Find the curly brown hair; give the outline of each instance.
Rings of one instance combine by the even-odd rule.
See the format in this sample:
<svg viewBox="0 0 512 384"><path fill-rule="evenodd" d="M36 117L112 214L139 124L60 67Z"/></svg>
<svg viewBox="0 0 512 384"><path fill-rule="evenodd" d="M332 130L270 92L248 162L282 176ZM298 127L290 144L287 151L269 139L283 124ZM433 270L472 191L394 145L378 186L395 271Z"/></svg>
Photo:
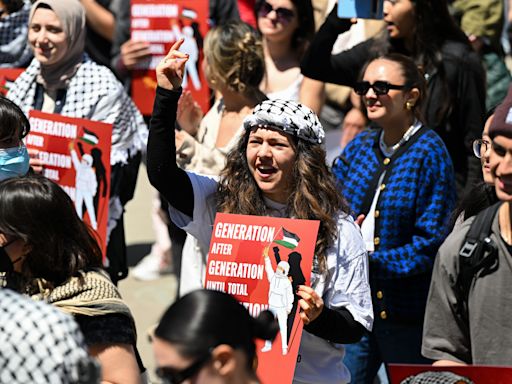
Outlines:
<svg viewBox="0 0 512 384"><path fill-rule="evenodd" d="M338 187L334 176L326 164L326 154L321 145L307 142L299 139L294 139L293 144L296 155L295 163L293 169L291 190L287 206L287 216L296 219L319 220L320 226L315 248L315 255L322 271L325 270L327 251L337 238L337 217L342 212L348 214L349 208ZM236 145L227 156L226 166L222 172L217 195L219 212L250 215L267 215L267 210L262 193L257 185L250 171L246 156L246 150L251 130L246 130Z"/></svg>

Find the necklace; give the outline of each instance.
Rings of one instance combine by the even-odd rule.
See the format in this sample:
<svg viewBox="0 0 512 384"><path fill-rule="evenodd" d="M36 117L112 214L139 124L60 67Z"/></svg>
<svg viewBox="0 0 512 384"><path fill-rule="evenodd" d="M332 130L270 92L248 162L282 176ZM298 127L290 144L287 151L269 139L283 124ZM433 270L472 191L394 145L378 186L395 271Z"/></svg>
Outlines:
<svg viewBox="0 0 512 384"><path fill-rule="evenodd" d="M395 144L391 146L387 146L384 140L384 131L382 131L379 140L379 146L383 154L387 157L392 156L396 150L410 139L417 131L421 126L421 124L417 119L407 130L403 135L401 139Z"/></svg>

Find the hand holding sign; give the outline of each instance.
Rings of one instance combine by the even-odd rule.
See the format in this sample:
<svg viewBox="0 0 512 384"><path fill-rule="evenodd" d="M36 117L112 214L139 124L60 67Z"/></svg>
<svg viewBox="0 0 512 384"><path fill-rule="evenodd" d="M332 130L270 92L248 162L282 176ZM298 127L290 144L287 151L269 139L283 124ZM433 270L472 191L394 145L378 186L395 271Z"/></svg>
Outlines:
<svg viewBox="0 0 512 384"><path fill-rule="evenodd" d="M174 43L166 57L159 64L156 69L157 82L159 86L168 90L176 90L180 88L182 83L185 69L185 64L188 59L189 55L179 51L180 46L184 43L184 39L182 38L175 43Z"/></svg>
<svg viewBox="0 0 512 384"><path fill-rule="evenodd" d="M304 324L306 325L310 323L316 319L321 313L323 309L324 305L323 299L315 292L312 288L305 285L300 285L296 294L302 298L299 301L299 305L301 308L300 316Z"/></svg>

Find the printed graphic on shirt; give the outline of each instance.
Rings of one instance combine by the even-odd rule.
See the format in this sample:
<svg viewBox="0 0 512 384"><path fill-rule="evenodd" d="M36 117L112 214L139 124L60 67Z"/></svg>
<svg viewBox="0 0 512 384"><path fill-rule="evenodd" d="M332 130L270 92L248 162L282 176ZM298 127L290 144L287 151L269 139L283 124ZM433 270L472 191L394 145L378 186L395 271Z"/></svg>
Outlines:
<svg viewBox="0 0 512 384"><path fill-rule="evenodd" d="M314 252L319 225L318 221L301 220L217 213L215 221L208 255L205 288L223 291L233 295L246 307L253 316L257 316L262 310L270 310L278 321L280 331L273 343L269 341L257 341L258 361L258 376L263 383L291 383L296 365L303 324L300 320L298 304L299 297L295 293L299 285L309 285Z"/></svg>

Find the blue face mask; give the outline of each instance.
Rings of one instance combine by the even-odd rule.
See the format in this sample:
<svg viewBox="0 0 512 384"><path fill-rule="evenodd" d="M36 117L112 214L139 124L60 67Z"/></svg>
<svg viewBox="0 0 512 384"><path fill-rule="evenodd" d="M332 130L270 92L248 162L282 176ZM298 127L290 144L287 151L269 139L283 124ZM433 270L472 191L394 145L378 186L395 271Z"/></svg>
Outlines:
<svg viewBox="0 0 512 384"><path fill-rule="evenodd" d="M29 157L28 152L24 144L18 145L20 146L10 148L0 149L0 181L6 180L6 179L14 177L23 176L28 172L29 168Z"/></svg>

